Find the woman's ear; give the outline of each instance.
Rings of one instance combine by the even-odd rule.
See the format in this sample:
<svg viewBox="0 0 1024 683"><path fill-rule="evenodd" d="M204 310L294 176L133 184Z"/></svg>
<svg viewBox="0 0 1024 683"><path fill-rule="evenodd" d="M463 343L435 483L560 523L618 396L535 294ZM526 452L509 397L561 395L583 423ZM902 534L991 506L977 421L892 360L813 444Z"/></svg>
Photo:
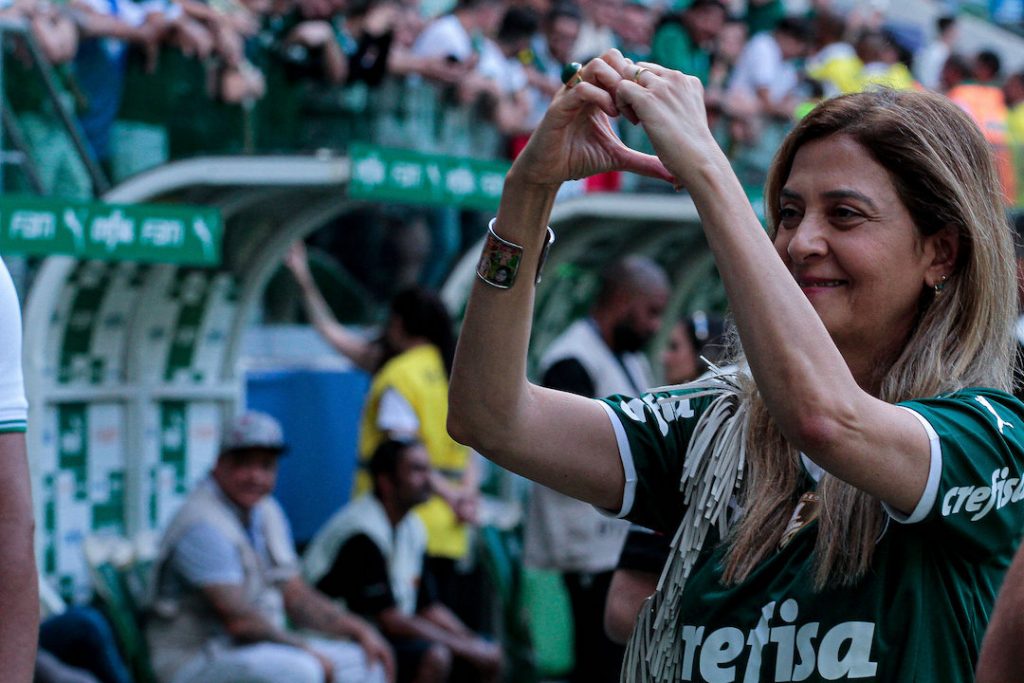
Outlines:
<svg viewBox="0 0 1024 683"><path fill-rule="evenodd" d="M925 274L925 284L929 287L933 287L945 280L952 275L956 267L960 243L959 231L955 225L948 225L925 238L925 253L928 260L928 264Z"/></svg>

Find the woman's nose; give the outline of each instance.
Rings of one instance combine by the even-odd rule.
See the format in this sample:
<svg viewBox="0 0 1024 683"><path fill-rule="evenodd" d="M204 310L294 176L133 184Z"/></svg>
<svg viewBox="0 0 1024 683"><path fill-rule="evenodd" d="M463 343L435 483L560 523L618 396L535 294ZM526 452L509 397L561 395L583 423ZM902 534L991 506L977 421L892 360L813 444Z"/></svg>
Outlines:
<svg viewBox="0 0 1024 683"><path fill-rule="evenodd" d="M794 228L790 230L790 236L786 250L791 260L795 263L805 262L810 259L823 256L828 253L828 243L824 229L812 217L807 216Z"/></svg>

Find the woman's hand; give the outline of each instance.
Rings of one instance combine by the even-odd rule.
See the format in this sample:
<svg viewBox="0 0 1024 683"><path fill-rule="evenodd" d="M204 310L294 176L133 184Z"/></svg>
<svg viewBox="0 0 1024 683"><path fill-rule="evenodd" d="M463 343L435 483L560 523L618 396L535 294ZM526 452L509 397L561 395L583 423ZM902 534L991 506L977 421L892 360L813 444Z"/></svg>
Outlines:
<svg viewBox="0 0 1024 683"><path fill-rule="evenodd" d="M614 96L629 62L616 50L611 50L601 57L590 61L578 74L583 80L570 87L564 87L555 95L544 118L532 135L529 142L514 164L510 174L526 184L556 186L566 180L575 179L613 170L628 171L673 182L673 177L658 158L632 150L623 144L613 129L609 117L621 115Z"/></svg>
<svg viewBox="0 0 1024 683"><path fill-rule="evenodd" d="M702 85L697 78L652 63L642 62L638 63L622 62L616 64L620 80L615 89L615 104L618 109L635 117L644 128L659 159L683 187L689 187L709 160L713 160L717 163L725 158L709 129Z"/></svg>

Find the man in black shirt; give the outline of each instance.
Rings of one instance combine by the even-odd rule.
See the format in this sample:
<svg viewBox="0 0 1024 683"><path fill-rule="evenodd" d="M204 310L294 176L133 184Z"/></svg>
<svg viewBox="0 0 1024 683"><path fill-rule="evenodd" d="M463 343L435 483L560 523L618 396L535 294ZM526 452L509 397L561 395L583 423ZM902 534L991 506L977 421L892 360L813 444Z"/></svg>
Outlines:
<svg viewBox="0 0 1024 683"><path fill-rule="evenodd" d="M349 610L375 620L382 633L392 642L398 659L398 682L430 683L448 681L454 659L472 670L472 681L499 681L502 655L500 648L473 633L436 597L436 590L425 565L426 535L422 522L408 511L431 496L430 467L427 451L417 441L388 440L379 446L368 464L375 488L347 504L320 529L303 557L307 578L326 594L345 601Z"/></svg>

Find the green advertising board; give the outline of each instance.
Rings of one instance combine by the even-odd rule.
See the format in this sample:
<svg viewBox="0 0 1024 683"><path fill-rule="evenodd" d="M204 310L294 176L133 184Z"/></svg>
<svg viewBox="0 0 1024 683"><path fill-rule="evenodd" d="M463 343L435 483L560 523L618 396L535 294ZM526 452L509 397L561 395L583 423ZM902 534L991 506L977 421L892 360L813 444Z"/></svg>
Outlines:
<svg viewBox="0 0 1024 683"><path fill-rule="evenodd" d="M446 156L353 143L349 148L352 172L348 195L354 198L397 201L409 203L450 205L487 210L494 210L499 202L505 176L510 166L508 163Z"/></svg>
<svg viewBox="0 0 1024 683"><path fill-rule="evenodd" d="M211 265L219 264L223 231L220 211L214 208L182 205L126 204L69 201L53 198L11 195L0 197L0 252L30 255L69 255L84 259Z"/></svg>

